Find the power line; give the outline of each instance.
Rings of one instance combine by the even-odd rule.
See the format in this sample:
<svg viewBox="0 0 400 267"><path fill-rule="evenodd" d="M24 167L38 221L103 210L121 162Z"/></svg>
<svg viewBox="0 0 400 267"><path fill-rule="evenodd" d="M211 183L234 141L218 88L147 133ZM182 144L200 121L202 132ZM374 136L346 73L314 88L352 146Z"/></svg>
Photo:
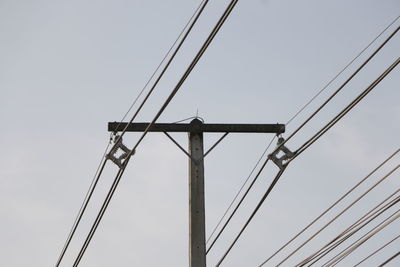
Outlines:
<svg viewBox="0 0 400 267"><path fill-rule="evenodd" d="M376 227L374 228L363 237L350 247L344 252L342 252L324 264L322 265L325 266L333 266L340 262L342 260L353 252L368 240L376 234L392 223L400 217L400 209L399 209L388 218L386 219Z"/></svg>
<svg viewBox="0 0 400 267"><path fill-rule="evenodd" d="M400 62L400 57L398 57L391 66L390 66L374 81L358 96L345 108L337 115L327 124L319 131L312 137L307 141L296 151L294 156L288 161L290 162L307 149L311 145L316 141L333 126L353 108L384 79Z"/></svg>
<svg viewBox="0 0 400 267"><path fill-rule="evenodd" d="M308 141L296 151L293 157L284 166L280 171L271 184L251 215L232 243L222 257L216 266L219 266L225 258L237 241L240 236L243 232L254 216L255 214L279 179L288 164L296 157L312 144L327 131L335 124L345 115L357 104L373 89L378 85L380 81L395 68L400 61L400 57L390 66L369 86L367 88L332 120L323 128Z"/></svg>
<svg viewBox="0 0 400 267"><path fill-rule="evenodd" d="M289 163L317 140L325 133L343 117L356 105L370 92L397 66L400 61L400 58L396 58L398 59L390 66L373 82L358 96L347 106L327 124L311 138L307 141L294 153L295 155L287 162ZM285 261L299 249L307 243L304 243L303 244L282 261L278 265L282 264ZM310 239L306 241L308 242Z"/></svg>
<svg viewBox="0 0 400 267"><path fill-rule="evenodd" d="M248 219L242 228L239 233L229 247L217 264L216 266L220 266L220 265L229 253L239 238L246 228L257 212L265 200L276 184L283 173L285 169L286 168L282 168L277 174L265 193Z"/></svg>
<svg viewBox="0 0 400 267"><path fill-rule="evenodd" d="M180 34L166 54L159 65L153 73L150 78L141 91L125 115L124 115L122 120L124 119L135 104L164 61L181 36L183 32L187 29L186 33L185 34L177 47L160 74L138 109L130 121L131 122L135 119L141 109L144 105L158 83L181 47L206 6L209 0L203 0L197 8L189 20ZM107 161L104 154L101 162L99 166L96 173L95 177L90 187L76 219L59 258L55 266L58 267L61 262L64 255L73 237L90 200L93 193L96 187L98 181L103 171ZM115 143L112 148L113 149L122 137L124 132L115 140ZM188 25L192 20L192 22L189 28L187 30ZM108 145L106 151L109 147Z"/></svg>
<svg viewBox="0 0 400 267"><path fill-rule="evenodd" d="M358 266L369 259L370 258L395 241L400 238L400 234L398 235L394 238L389 241L380 247L376 250L374 251L369 255L353 266L354 267Z"/></svg>
<svg viewBox="0 0 400 267"><path fill-rule="evenodd" d="M397 220L399 213L398 215L399 210L397 210L397 211L393 213L387 218L376 226L363 235L358 239L349 245L335 256L333 257L322 266L326 266L324 265L332 266L337 265L340 261L344 260L347 257L363 244L371 238L374 234L373 234L380 227L382 225L389 220L393 218L397 215ZM399 198L396 202L397 204L400 200L400 199ZM307 265L310 266L312 265Z"/></svg>
<svg viewBox="0 0 400 267"><path fill-rule="evenodd" d="M341 86L333 95L329 98L298 128L279 146L274 150L276 151L282 146L290 139L303 127L342 89L380 50L395 34L400 28L399 26L375 51ZM397 21L400 16L398 16L382 31L363 49L332 79L328 83L287 122L288 124L297 116L319 95L335 80L363 53L389 28ZM273 141L275 137L274 137L261 156L235 196L227 208L210 235L207 240L207 244L220 225L235 201L242 191L245 185L248 181L254 171L264 156L264 155ZM258 178L259 175L265 166L267 162L264 163L259 172L255 177L250 185L239 202L236 206L227 220L210 246L207 250L207 254L209 252L224 230L229 222L236 212L252 187Z"/></svg>
<svg viewBox="0 0 400 267"><path fill-rule="evenodd" d="M147 94L138 108L135 113L130 120L127 125L123 130L118 138L117 143L120 138L122 138L126 131L130 123L132 123L139 113L156 87L166 71L172 62L179 50L183 44L196 23L198 19L204 10L209 1L210 0L206 0L201 3L201 7L191 24L190 26L173 53L156 80ZM195 11L195 15L196 13L199 8ZM169 104L169 101L173 99L171 98L168 102ZM175 95L173 93L172 97ZM141 139L140 141L137 143L140 143ZM178 88L179 89L180 85Z"/></svg>
<svg viewBox="0 0 400 267"><path fill-rule="evenodd" d="M230 4L227 7L223 14L198 52L181 78L164 103L158 112L143 133L131 151L128 153L127 158L123 163L122 167L117 174L99 213L98 214L96 219L75 261L73 266L75 267L79 265L79 263L89 244L101 220L116 189L129 161L130 157L147 134L150 128L156 121L161 115L171 101L204 53L224 23L236 4L238 0L232 0ZM129 125L130 121L127 125Z"/></svg>
<svg viewBox="0 0 400 267"><path fill-rule="evenodd" d="M383 263L379 265L379 267L383 267L384 266L394 259L400 255L400 251L398 252L392 256L384 262Z"/></svg>
<svg viewBox="0 0 400 267"><path fill-rule="evenodd" d="M170 53L184 33L195 16L203 6L206 0L202 0L200 4L198 6L195 11L187 22L184 27L181 31L178 36L173 43L164 56L161 61L153 72L152 74L143 87L129 108L120 121L120 123L122 123L134 106L147 87L150 83L153 78L167 58ZM169 61L170 63L176 54L175 52L174 54L170 59ZM185 39L186 37L182 38Z"/></svg>
<svg viewBox="0 0 400 267"><path fill-rule="evenodd" d="M271 256L264 261L260 266L262 266L265 264L281 251L285 248L291 243L298 237L313 225L321 218L332 209L345 198L350 194L357 188L366 181L378 170L385 164L395 156L400 150L400 149L398 149L393 153L381 163L366 176L362 179L355 185L330 206L319 215L311 222L288 241L271 255Z"/></svg>
<svg viewBox="0 0 400 267"><path fill-rule="evenodd" d="M151 127L161 115L170 102L183 84L202 56L218 32L229 15L238 1L239 0L232 0L223 14L204 43L195 57L192 61L187 69L173 90L170 94L165 102L143 133L132 150L133 151L136 149L146 135L147 135L148 131ZM129 122L122 133L124 133L131 122Z"/></svg>
<svg viewBox="0 0 400 267"><path fill-rule="evenodd" d="M259 159L255 165L237 193L222 216L210 235L206 243L208 243L211 238L216 231L219 226L238 197L242 191L245 185L248 181L262 159L267 152L272 143L275 138L275 136L274 136L269 143ZM260 169L243 195L233 211L232 212L229 217L220 230L216 237L207 250L206 253L208 253L216 242L238 209L244 200L254 184L258 178L265 167L268 161L268 158L263 164Z"/></svg>
<svg viewBox="0 0 400 267"><path fill-rule="evenodd" d="M187 76L184 75L181 80L179 85L179 82L177 86L175 89L178 88L176 91L171 94L164 105L156 116L152 123L151 124L155 122L159 117L163 111L167 106L181 86L187 77ZM120 174L120 172L119 172L116 177L116 181L117 179L118 181L115 186L112 186L113 190L111 191L114 192L117 185L118 185L119 180L121 177L126 167L126 165L125 164ZM171 51L172 47L164 58L163 60L157 68L150 79L147 83L145 87L145 89L147 85L153 77L158 70L161 65L164 61L166 57L169 53ZM140 110L142 108L148 97L151 93L153 91L151 91L146 98L130 122L132 122ZM125 118L132 108L142 93L143 93L144 89L143 89L139 96L137 97L132 105L124 116L124 118ZM138 146L141 142L146 134L148 129L147 129L137 143L132 151L134 151ZM100 176L105 164L105 161L102 168L97 168L100 169L100 175L97 177L101 177ZM231 2L235 2L232 7L228 14L228 16L230 12L233 8L237 1L233 1ZM90 199L90 195L94 192L90 190L89 189L90 193L86 195L89 196L89 200ZM81 208L82 211L82 207L85 207L86 209L87 202L86 205L83 204ZM194 66L189 70L188 76ZM155 85L158 83L159 79L158 79L156 83L152 89L154 89ZM123 132L120 137L117 138L121 138L124 133L125 132ZM76 229L75 227L75 230L71 231L72 235ZM195 65L199 59L199 57L196 62L193 64ZM222 23L223 23L226 18L225 16ZM235 201L238 195L237 195L233 201ZM164 72L162 72L161 76L158 77L161 78L161 77ZM173 46L176 44L177 40L176 40ZM204 53L205 50L201 53L200 58L203 52ZM229 208L228 209L231 207L233 202L232 202ZM207 2L209 1L204 1L201 3ZM65 251L63 248L64 252L61 253L65 253ZM207 45L205 49L207 48L208 45ZM111 196L112 198L112 194L113 194L112 192ZM68 241L68 245L70 240ZM198 10L197 8L196 13ZM201 9L200 13L202 11ZM193 60L192 64L194 62ZM167 66L169 64L168 62ZM94 185L95 186L97 182ZM193 17L192 15L192 17L191 20ZM213 38L215 35L212 37ZM79 220L78 223L79 225ZM214 229L214 231L213 234L215 231ZM58 266L59 262L57 265ZM93 184L93 182L91 183ZM204 9L204 6L203 7ZM149 126L150 128L150 125ZM239 192L240 194L240 191ZM105 212L105 209L104 210ZM74 224L75 226L75 223ZM218 225L217 226L218 228ZM96 227L97 229L97 226ZM74 230L74 227L73 228ZM71 237L72 239L72 236Z"/></svg>
<svg viewBox="0 0 400 267"><path fill-rule="evenodd" d="M400 17L400 16L397 16L394 20L381 31L369 44L365 47L351 60L320 90L304 105L290 118L286 124L287 125L291 122L305 109L324 91L342 74L346 69L366 51L375 41L393 25Z"/></svg>
<svg viewBox="0 0 400 267"><path fill-rule="evenodd" d="M398 196L394 199L385 204L384 203L394 195L400 191L398 190L383 201L365 214L354 223L346 229L340 234L332 240L326 244L320 249L311 256L310 256L297 265L302 266L312 261L313 262L307 266L311 266L320 260L329 253L344 242L349 238L359 231L365 226L376 218L381 214L396 204L400 201L400 197ZM381 207L379 206L384 205Z"/></svg>
<svg viewBox="0 0 400 267"><path fill-rule="evenodd" d="M101 168L104 168L105 156L111 143L111 139L107 145L105 149L101 158L101 160L97 168L94 176L88 190L86 194L83 202L74 221L73 225L61 252L55 266L58 267L60 264L71 241L74 235L78 225L80 222L84 212L85 211L89 201L98 182L99 178L98 174Z"/></svg>
<svg viewBox="0 0 400 267"><path fill-rule="evenodd" d="M278 266L282 264L303 247L310 241L314 238L321 232L336 220L343 214L352 207L358 202L366 195L397 170L400 166L400 164L395 167L379 180L368 189L355 200L351 203L337 215L327 223L299 246L294 250L287 256L276 265Z"/></svg>
<svg viewBox="0 0 400 267"><path fill-rule="evenodd" d="M325 133L343 117L371 91L382 79L396 67L399 62L399 58L384 72L366 89L344 109L340 113L304 144L296 151L295 150L294 156L285 164L288 164L323 135ZM345 81L334 94L323 103L310 117L285 140L276 150L281 146L282 146L291 138L314 116L347 84L369 61L397 32L400 28L400 25L371 56Z"/></svg>
<svg viewBox="0 0 400 267"><path fill-rule="evenodd" d="M96 230L102 218L116 188L117 187L121 177L125 170L126 164L129 162L130 158L129 156L124 163L124 164L123 168L120 168L107 195L99 212L91 228L89 233L86 238L83 245L82 246L77 257L74 262L73 267L74 267L78 266Z"/></svg>
<svg viewBox="0 0 400 267"><path fill-rule="evenodd" d="M398 189L388 197L370 210L336 237L326 244L320 249L304 260L300 262L297 266L303 266L308 263L313 262L307 266L313 265L341 244L375 219L400 201L400 196L398 196L394 199L385 204L388 200L398 193L400 190Z"/></svg>
<svg viewBox="0 0 400 267"><path fill-rule="evenodd" d="M379 52L400 29L399 25L386 40L367 58L347 80L327 99L324 102L294 131L277 147L273 153L277 151L284 145L300 131L314 116L318 114L320 110L321 110L348 84L365 65Z"/></svg>

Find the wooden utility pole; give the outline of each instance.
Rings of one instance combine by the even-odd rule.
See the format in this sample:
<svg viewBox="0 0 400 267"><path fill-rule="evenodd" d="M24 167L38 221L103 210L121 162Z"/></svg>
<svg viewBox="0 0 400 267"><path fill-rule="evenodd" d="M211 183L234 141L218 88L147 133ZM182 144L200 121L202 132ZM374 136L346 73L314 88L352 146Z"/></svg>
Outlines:
<svg viewBox="0 0 400 267"><path fill-rule="evenodd" d="M229 133L272 133L279 134L285 132L285 126L281 124L205 124L198 119L194 119L188 124L175 124L155 123L147 130L150 132L164 132L189 158L189 259L190 267L206 267L206 261L205 226L205 211L204 188L204 157ZM121 131L127 127L127 132L140 132L145 131L148 127L150 123L130 123L132 124L114 122L108 124L108 130L115 133ZM226 133L204 154L203 141L203 132L217 132ZM189 136L189 152L180 146L167 132L186 132Z"/></svg>

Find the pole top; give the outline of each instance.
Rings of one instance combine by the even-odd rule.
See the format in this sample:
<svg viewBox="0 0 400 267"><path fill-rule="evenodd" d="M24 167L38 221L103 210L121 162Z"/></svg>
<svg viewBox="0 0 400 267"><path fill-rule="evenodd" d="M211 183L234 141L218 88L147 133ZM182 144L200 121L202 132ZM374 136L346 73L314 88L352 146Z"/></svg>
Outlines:
<svg viewBox="0 0 400 267"><path fill-rule="evenodd" d="M191 128L190 131L192 133L198 133L203 132L202 126L203 124L203 122L197 118L193 119L190 123Z"/></svg>

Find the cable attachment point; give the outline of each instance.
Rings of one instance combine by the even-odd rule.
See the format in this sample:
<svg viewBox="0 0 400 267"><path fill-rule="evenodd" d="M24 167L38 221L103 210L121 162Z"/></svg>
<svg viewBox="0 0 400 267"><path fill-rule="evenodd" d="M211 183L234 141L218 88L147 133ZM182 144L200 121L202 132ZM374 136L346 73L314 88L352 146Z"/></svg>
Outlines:
<svg viewBox="0 0 400 267"><path fill-rule="evenodd" d="M122 136L115 135L114 138L114 142L115 144L108 154L106 156L107 159L109 159L121 168L123 167L123 165L129 156L130 157L133 153L134 155L134 150L132 153L132 150L128 149L122 142Z"/></svg>
<svg viewBox="0 0 400 267"><path fill-rule="evenodd" d="M272 160L281 170L285 168L287 164L287 161L293 157L294 155L294 153L289 150L285 145L282 145L284 142L285 141L283 137L279 137L281 138L278 138L277 146L278 150L277 148L273 153L269 154L268 158ZM278 156L279 153L283 153L283 155L279 157Z"/></svg>

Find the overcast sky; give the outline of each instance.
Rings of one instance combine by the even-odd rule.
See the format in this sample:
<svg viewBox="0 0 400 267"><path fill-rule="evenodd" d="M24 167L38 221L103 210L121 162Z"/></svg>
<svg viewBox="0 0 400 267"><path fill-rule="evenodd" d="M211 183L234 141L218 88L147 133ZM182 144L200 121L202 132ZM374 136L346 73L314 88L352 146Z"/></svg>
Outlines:
<svg viewBox="0 0 400 267"><path fill-rule="evenodd" d="M107 122L120 120L200 2L192 0L49 1L0 0L0 118L1 122L0 157L0 266L54 266L108 141ZM400 14L400 2L396 0L341 0L333 1L241 0L207 51L159 121L172 122L198 114L208 123L285 123L319 90L388 25ZM280 181L224 262L223 266L257 266L309 222L399 147L400 123L400 67L389 74L367 97L325 135L290 164ZM162 134L152 133L146 137L131 160L106 214L79 266L188 266L188 158ZM206 228L209 235L273 136L265 134L231 134L205 159L206 199ZM353 81L306 127L286 145L294 151L317 131L375 79L399 56L400 36L396 35ZM183 48L136 121L150 121L182 74L229 2L220 0L210 2ZM290 267L310 254L399 187L400 181L398 171L376 188L358 205L287 262ZM273 164L269 164L230 226L208 256L208 266L215 265L253 209L278 170ZM61 266L71 266L117 170L116 165L108 164L90 205ZM370 48L298 117L287 126L287 136L349 76L400 23L396 21ZM342 267L354 264L399 233L400 222L396 221L342 262ZM400 162L398 154L345 203L350 202ZM399 240L369 261L365 266L377 266L399 250ZM136 141L139 135L128 133L123 142L130 148ZM219 137L215 133L204 136L206 149ZM176 139L186 148L186 134L175 134ZM325 223L346 205L342 204L325 218ZM291 249L278 255L270 264L278 263ZM297 246L310 235L311 231L296 241ZM398 209L398 205L383 215L380 220ZM399 257L390 267L400 265ZM323 226L321 221L313 229Z"/></svg>

